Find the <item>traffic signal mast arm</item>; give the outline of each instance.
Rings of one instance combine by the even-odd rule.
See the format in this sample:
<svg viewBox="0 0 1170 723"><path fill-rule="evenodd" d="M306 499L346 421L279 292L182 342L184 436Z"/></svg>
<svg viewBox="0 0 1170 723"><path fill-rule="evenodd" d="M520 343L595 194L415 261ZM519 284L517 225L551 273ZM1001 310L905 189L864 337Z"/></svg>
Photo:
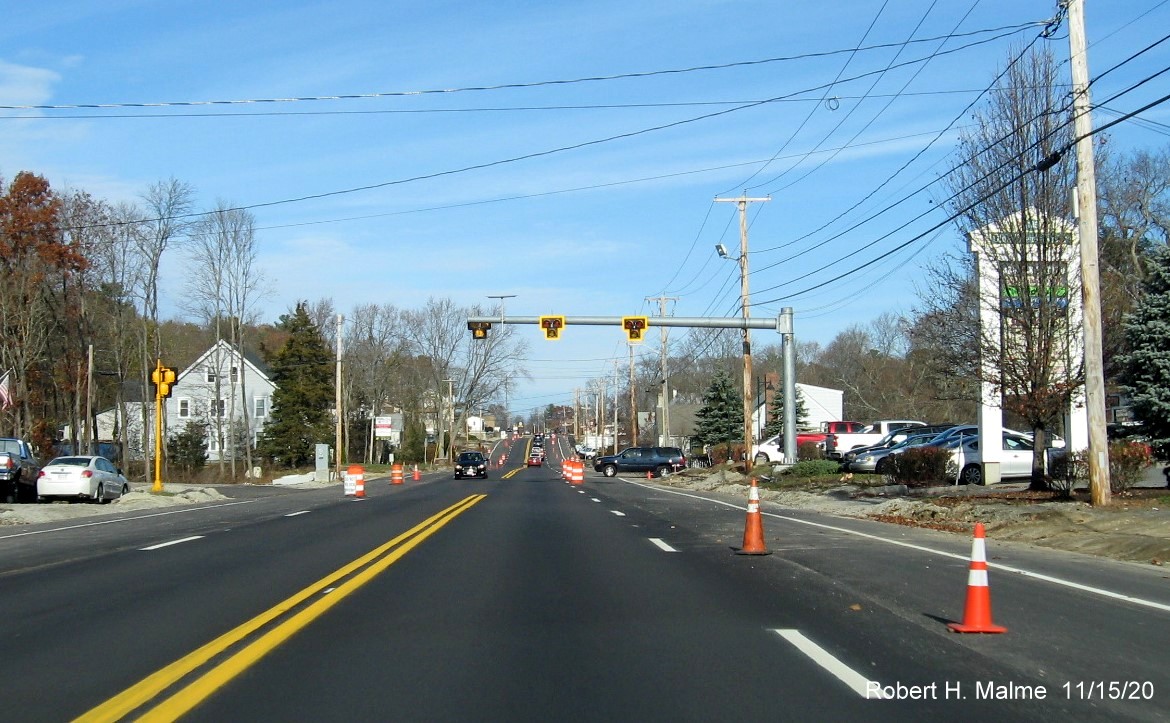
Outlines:
<svg viewBox="0 0 1170 723"><path fill-rule="evenodd" d="M744 319L739 317L647 317L649 327L677 327L751 329L775 330L781 333L790 333L789 322L781 315L773 318L764 317ZM611 326L622 328L623 317L583 316L566 316L563 323L565 327L578 325ZM493 317L469 317L468 324L492 323L540 325L541 316L507 317L491 316Z"/></svg>

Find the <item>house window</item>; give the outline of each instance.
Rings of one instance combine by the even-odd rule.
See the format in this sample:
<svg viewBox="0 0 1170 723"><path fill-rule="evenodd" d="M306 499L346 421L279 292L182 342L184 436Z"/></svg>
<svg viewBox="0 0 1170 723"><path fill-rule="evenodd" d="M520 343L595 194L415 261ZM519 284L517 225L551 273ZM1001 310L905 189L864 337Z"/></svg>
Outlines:
<svg viewBox="0 0 1170 723"><path fill-rule="evenodd" d="M239 371L238 367L232 366L230 372L230 381L233 383L238 383L239 379Z"/></svg>
<svg viewBox="0 0 1170 723"><path fill-rule="evenodd" d="M208 365L205 370L207 383L213 383L217 381L217 373L214 367Z"/></svg>
<svg viewBox="0 0 1170 723"><path fill-rule="evenodd" d="M218 439L214 435L208 436L208 452L218 452L219 450Z"/></svg>
<svg viewBox="0 0 1170 723"><path fill-rule="evenodd" d="M220 399L215 401L212 410L212 416L218 417L222 417L226 416L226 400Z"/></svg>
<svg viewBox="0 0 1170 723"><path fill-rule="evenodd" d="M266 417L267 409L267 397L262 396L254 397L254 418L261 418Z"/></svg>
<svg viewBox="0 0 1170 723"><path fill-rule="evenodd" d="M178 413L180 418L186 418L190 417L191 400L188 398L180 398L177 400L178 406Z"/></svg>

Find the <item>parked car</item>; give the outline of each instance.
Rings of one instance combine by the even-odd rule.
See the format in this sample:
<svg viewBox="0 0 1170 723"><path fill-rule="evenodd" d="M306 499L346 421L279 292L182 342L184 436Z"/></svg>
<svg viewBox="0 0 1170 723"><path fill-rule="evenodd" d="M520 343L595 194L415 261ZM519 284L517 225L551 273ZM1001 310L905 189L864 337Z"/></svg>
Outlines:
<svg viewBox="0 0 1170 723"><path fill-rule="evenodd" d="M620 472L628 472L644 474L648 472L659 477L686 468L686 459L681 449L676 447L630 447L616 455L595 457L593 464L595 471L600 471L607 477L614 477Z"/></svg>
<svg viewBox="0 0 1170 723"><path fill-rule="evenodd" d="M847 461L843 459L842 468L850 472L866 472L880 474L886 474L890 458L912 448L930 445L936 437L936 432L918 435L910 435L905 437L899 442L888 447L874 447L852 451L846 455L854 455Z"/></svg>
<svg viewBox="0 0 1170 723"><path fill-rule="evenodd" d="M1000 479L1022 478L1031 476L1034 452L1033 441L1030 437L1005 430L1002 436L1003 451L1000 455ZM974 485L983 485L980 444L979 436L957 437L946 442L943 448L952 449L952 464L958 472L958 481L963 484Z"/></svg>
<svg viewBox="0 0 1170 723"><path fill-rule="evenodd" d="M73 498L88 499L100 504L129 493L130 487L127 480L113 463L103 457L78 455L55 458L42 468L36 482L38 498Z"/></svg>
<svg viewBox="0 0 1170 723"><path fill-rule="evenodd" d="M841 455L842 468L847 468L857 457L868 452L887 450L900 444L909 438L925 435L929 438L933 438L956 425L949 424L931 425L923 427L909 427L890 432L877 443L873 445L851 449ZM858 471L850 468L849 471Z"/></svg>
<svg viewBox="0 0 1170 723"><path fill-rule="evenodd" d="M598 450L594 448L582 445L579 445L576 450L579 457L584 460L589 460L594 458L597 456Z"/></svg>
<svg viewBox="0 0 1170 723"><path fill-rule="evenodd" d="M877 443L891 432L910 427L922 427L927 426L925 422L914 420L879 420L869 425L859 432L840 433L830 434L826 437L824 449L826 456L832 459L840 459L844 453L856 448L870 446Z"/></svg>
<svg viewBox="0 0 1170 723"><path fill-rule="evenodd" d="M23 440L14 438L0 438L0 501L17 503L35 501L37 481L40 465L31 445Z"/></svg>
<svg viewBox="0 0 1170 723"><path fill-rule="evenodd" d="M482 453L478 451L464 451L459 454L454 466L454 478L457 479L468 477L474 477L487 479L488 475L488 461Z"/></svg>

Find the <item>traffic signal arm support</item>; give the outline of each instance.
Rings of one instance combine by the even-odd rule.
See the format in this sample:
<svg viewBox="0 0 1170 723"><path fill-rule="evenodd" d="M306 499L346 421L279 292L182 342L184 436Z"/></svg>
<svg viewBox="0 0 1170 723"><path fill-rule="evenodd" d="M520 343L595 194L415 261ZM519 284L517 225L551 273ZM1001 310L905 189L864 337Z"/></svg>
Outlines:
<svg viewBox="0 0 1170 723"><path fill-rule="evenodd" d="M782 316L776 317L754 317L746 320L741 317L647 317L649 327L676 327L752 329L770 330L786 333L792 333ZM615 326L622 329L622 316L565 316L564 326L574 325L591 326ZM509 317L502 319L496 315L492 317L469 317L468 321L469 325L478 323L525 324L539 326L541 317Z"/></svg>

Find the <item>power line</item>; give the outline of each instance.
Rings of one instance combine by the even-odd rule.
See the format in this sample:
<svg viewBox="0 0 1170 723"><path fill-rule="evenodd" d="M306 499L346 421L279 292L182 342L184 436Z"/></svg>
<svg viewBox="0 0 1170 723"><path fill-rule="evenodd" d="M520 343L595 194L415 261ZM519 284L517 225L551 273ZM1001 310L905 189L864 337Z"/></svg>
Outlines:
<svg viewBox="0 0 1170 723"><path fill-rule="evenodd" d="M60 110L208 106L356 100L396 97L409 97L534 88L681 74L785 62L906 46L908 43L888 43L859 47L716 64L564 79L450 88L307 96L221 100L58 104L50 105L0 105L1 110ZM1033 21L1010 26L983 29L965 33L911 41L915 44L931 42L947 37L966 37L1008 31L1012 33L1045 23Z"/></svg>

